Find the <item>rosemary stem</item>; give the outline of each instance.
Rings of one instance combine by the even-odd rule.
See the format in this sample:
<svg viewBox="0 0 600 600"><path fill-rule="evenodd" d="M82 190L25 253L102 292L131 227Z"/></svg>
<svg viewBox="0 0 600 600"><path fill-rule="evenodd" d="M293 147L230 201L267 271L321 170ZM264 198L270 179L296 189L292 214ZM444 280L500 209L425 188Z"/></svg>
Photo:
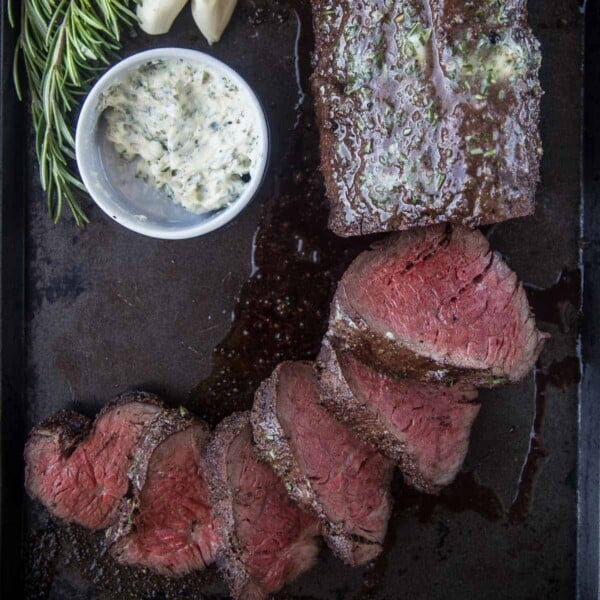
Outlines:
<svg viewBox="0 0 600 600"><path fill-rule="evenodd" d="M69 207L77 226L84 226L89 220L79 203L85 189L79 177L75 163L74 120L75 109L105 66L120 48L120 35L124 28L131 27L136 20L135 14L129 9L130 0L21 0L20 29L13 65L14 84L19 100L24 98L24 90L19 71L23 67L31 99L31 106L41 184L46 193L49 216L55 223L60 220L65 203ZM16 28L14 0L8 0L8 22Z"/></svg>

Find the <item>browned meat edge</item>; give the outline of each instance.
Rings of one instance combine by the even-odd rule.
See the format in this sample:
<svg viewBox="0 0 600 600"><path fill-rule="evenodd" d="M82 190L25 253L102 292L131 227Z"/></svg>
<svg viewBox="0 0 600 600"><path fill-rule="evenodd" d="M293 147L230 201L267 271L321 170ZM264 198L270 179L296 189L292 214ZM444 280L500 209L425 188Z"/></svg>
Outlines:
<svg viewBox="0 0 600 600"><path fill-rule="evenodd" d="M190 427L195 422L190 413L184 410L164 410L151 425L147 427L134 450L129 475L131 486L129 494L123 500L119 510L119 515L116 525L106 531L110 549L113 554L114 545L122 538L130 534L134 525L134 514L139 508L139 496L145 484L148 473L149 463L156 448L171 436ZM208 426L205 427L208 432Z"/></svg>
<svg viewBox="0 0 600 600"><path fill-rule="evenodd" d="M387 456L398 464L407 483L419 490L431 494L436 494L440 492L442 487L434 485L423 476L417 465L413 456L407 452L406 443L398 439L368 407L355 396L344 376L338 360L336 351L329 340L325 339L317 361L317 368L319 375L320 396L323 405L335 415L338 420L347 425L356 433L358 437Z"/></svg>
<svg viewBox="0 0 600 600"><path fill-rule="evenodd" d="M26 443L24 454L28 454L27 449L29 445L35 443L35 438L39 436L46 437L58 436L59 446L66 457L70 456L79 445L83 441L93 432L94 424L109 411L119 406L131 403L144 403L162 407L163 403L157 395L141 391L123 392L105 405L96 416L94 422L85 416L70 410L62 410L52 415L41 424L31 430ZM41 500L32 495L28 485L29 475L29 466L25 465L25 488L28 494L32 499Z"/></svg>
<svg viewBox="0 0 600 600"><path fill-rule="evenodd" d="M314 492L310 482L301 471L294 456L287 437L277 417L277 408L276 403L278 382L277 368L272 377L264 381L256 392L251 418L254 439L259 455L269 463L285 484L289 494L302 506L308 508L318 516L323 525L322 534L327 543L337 556L349 565L356 566L370 561L382 551L382 545L362 537L348 533L341 525L329 521L323 506ZM304 362L304 364L312 367L312 363ZM360 556L365 556L367 560L362 560Z"/></svg>

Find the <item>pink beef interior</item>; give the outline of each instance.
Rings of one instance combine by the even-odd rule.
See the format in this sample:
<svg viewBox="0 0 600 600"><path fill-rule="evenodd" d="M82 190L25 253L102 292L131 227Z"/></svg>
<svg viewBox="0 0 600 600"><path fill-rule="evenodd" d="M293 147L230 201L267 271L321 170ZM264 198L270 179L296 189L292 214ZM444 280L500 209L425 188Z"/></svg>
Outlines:
<svg viewBox="0 0 600 600"><path fill-rule="evenodd" d="M319 529L318 521L300 508L291 500L283 484L268 465L259 461L252 444L251 428L249 423L235 439L229 448L227 465L230 488L234 493L233 506L237 537L241 545L245 566L252 579L244 593L245 598L264 597L277 591L313 565L318 551L316 539Z"/></svg>
<svg viewBox="0 0 600 600"><path fill-rule="evenodd" d="M106 528L114 522L119 503L127 491L131 451L138 440L144 427L150 423L161 409L151 404L133 402L124 404L116 404L99 417L90 435L67 457L60 448L57 435L49 436L34 434L27 445L25 455L27 466L26 486L31 494L41 500L55 516L74 522L93 530Z"/></svg>
<svg viewBox="0 0 600 600"><path fill-rule="evenodd" d="M472 402L478 395L473 388L458 385L450 387L407 380L395 380L374 371L349 354L341 358L340 363L345 377L356 397L367 406L406 447L406 453L414 461L419 472L425 480L436 486L446 485L452 481L461 467L467 452L471 427L479 411L480 405Z"/></svg>
<svg viewBox="0 0 600 600"><path fill-rule="evenodd" d="M358 439L352 431L340 423L325 409L319 404L316 378L311 367L302 363L286 363L281 366L278 391L277 416L285 432L289 437L292 449L303 473L308 479L325 510L329 521L342 524L348 533L358 535L380 544L385 537L390 511L389 487L392 467L390 461Z"/></svg>
<svg viewBox="0 0 600 600"><path fill-rule="evenodd" d="M453 228L449 243L444 240L445 225L399 235L382 249L363 253L352 265L341 282L348 302L371 329L388 338L392 336L418 354L432 357L443 363L446 358L453 364L475 369L494 367L516 378L531 368L539 339L524 292L515 275L499 257L491 252L487 241L481 233L458 226Z"/></svg>
<svg viewBox="0 0 600 600"><path fill-rule="evenodd" d="M140 496L139 512L135 518L134 531L118 542L118 555L123 562L148 567L164 575L182 575L198 569L202 569L213 562L219 543L216 525L209 502L209 492L202 468L201 451L208 434L201 426L195 425L168 437L154 452L149 464L147 478Z"/></svg>

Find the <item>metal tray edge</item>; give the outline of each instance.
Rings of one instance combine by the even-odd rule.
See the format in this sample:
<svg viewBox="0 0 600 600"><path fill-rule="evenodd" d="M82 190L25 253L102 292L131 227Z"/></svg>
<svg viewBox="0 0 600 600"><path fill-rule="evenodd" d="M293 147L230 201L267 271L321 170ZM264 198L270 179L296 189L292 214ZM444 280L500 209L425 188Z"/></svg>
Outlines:
<svg viewBox="0 0 600 600"><path fill-rule="evenodd" d="M9 597L11 592L21 588L23 578L21 560L22 511L24 494L22 480L22 455L14 456L6 450L11 447L22 447L24 432L25 398L25 375L22 371L25 357L25 323L24 305L26 213L24 198L24 153L16 150L26 139L24 128L26 105L18 101L13 85L12 70L14 50L17 34L8 23L7 2L3 0L0 25L0 79L1 83L0 106L0 289L1 308L0 329L0 373L1 377L0 400L0 596ZM14 7L19 12L20 2L15 0ZM10 416L6 413L10 406Z"/></svg>
<svg viewBox="0 0 600 600"><path fill-rule="evenodd" d="M583 270L583 323L581 339L581 347L583 362L583 375L580 390L579 417L577 574L577 597L581 600L598 598L600 593L599 577L600 573L600 405L598 394L600 387L600 321L597 310L600 305L600 273L597 269L600 264L600 139L597 135L600 131L600 45L600 3L590 1L586 7L584 78L584 102L582 227L583 241L581 253Z"/></svg>
<svg viewBox="0 0 600 600"><path fill-rule="evenodd" d="M22 443L24 434L25 394L25 375L20 369L25 357L25 310L24 306L26 206L17 200L23 197L25 175L22 155L15 151L15 142L27 139L22 125L27 108L17 100L12 83L12 59L17 33L9 26L5 0L0 11L0 298L1 306L0 337L0 595L7 598L10 592L21 588L17 582L22 579L20 553L14 549L21 547L21 510L23 503L22 458L5 453L5 448ZM600 403L598 397L600 386L600 320L595 311L600 304L600 276L594 273L594 267L600 266L600 137L600 114L600 2L590 2L586 8L584 99L585 106L582 217L583 310L584 322L581 339L583 375L580 391L578 487L577 598L586 600L600 597ZM9 420L4 418L5 407L9 405L14 412ZM15 5L18 10L20 2L15 0Z"/></svg>

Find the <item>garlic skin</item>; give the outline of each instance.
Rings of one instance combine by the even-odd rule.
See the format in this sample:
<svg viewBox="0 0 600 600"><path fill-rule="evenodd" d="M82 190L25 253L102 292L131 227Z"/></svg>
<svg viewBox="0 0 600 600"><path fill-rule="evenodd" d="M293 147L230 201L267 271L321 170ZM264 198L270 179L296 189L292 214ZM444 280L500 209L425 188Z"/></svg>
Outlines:
<svg viewBox="0 0 600 600"><path fill-rule="evenodd" d="M141 29L145 32L152 35L157 35L167 33L170 29L175 19L181 11L187 2L187 0L143 0L137 6L136 11Z"/></svg>
<svg viewBox="0 0 600 600"><path fill-rule="evenodd" d="M192 0L192 15L200 31L211 45L219 41L230 20L238 0Z"/></svg>

